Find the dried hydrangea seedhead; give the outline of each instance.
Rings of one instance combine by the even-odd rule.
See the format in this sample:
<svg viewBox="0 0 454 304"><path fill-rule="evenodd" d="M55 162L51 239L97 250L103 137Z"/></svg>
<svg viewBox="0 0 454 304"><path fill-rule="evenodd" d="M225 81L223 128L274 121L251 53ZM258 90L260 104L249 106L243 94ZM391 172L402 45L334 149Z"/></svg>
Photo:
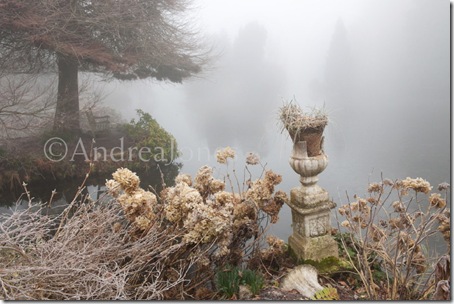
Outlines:
<svg viewBox="0 0 454 304"><path fill-rule="evenodd" d="M187 243L207 243L212 241L217 238L218 240L217 244L219 247L217 254L221 256L229 253L227 246L229 245L232 238L231 225L233 205L225 202L222 206L215 201L207 200L206 202L202 202L195 208L191 209L184 220L184 226L187 230L187 231L182 240Z"/></svg>
<svg viewBox="0 0 454 304"><path fill-rule="evenodd" d="M251 165L255 165L259 164L260 160L259 156L257 154L250 152L249 152L246 157L246 164Z"/></svg>
<svg viewBox="0 0 454 304"><path fill-rule="evenodd" d="M259 207L265 202L272 199L272 195L274 191L274 187L282 181L282 177L280 175L276 174L270 170L267 170L264 177L265 178L254 181L251 185L251 188L246 192L245 197L247 200L251 200L255 202Z"/></svg>
<svg viewBox="0 0 454 304"><path fill-rule="evenodd" d="M379 204L379 200L376 199L378 198L373 197L369 197L368 199L367 197L367 202L371 204L372 205L377 205Z"/></svg>
<svg viewBox="0 0 454 304"><path fill-rule="evenodd" d="M135 218L134 223L139 229L144 230L145 230L150 226L151 222L149 218L145 216L141 215L140 215Z"/></svg>
<svg viewBox="0 0 454 304"><path fill-rule="evenodd" d="M266 238L266 241L269 246L275 248L279 249L284 250L285 246L285 242L277 237L272 235L268 235Z"/></svg>
<svg viewBox="0 0 454 304"><path fill-rule="evenodd" d="M406 179L401 181L401 185L406 189L412 189L417 192L421 192L427 194L431 191L432 187L429 182L421 178L413 178L407 177Z"/></svg>
<svg viewBox="0 0 454 304"><path fill-rule="evenodd" d="M202 166L198 171L195 180L194 187L199 191L203 198L207 198L210 194L214 194L221 191L225 190L225 182L218 179L213 178L212 173L213 175L213 169L208 166Z"/></svg>
<svg viewBox="0 0 454 304"><path fill-rule="evenodd" d="M106 181L106 186L109 192L115 197L122 208L128 220L140 230L146 230L152 223L156 216L153 210L154 207L157 203L157 199L154 194L139 187L140 180L135 173L125 168L121 168L112 174L114 179Z"/></svg>
<svg viewBox="0 0 454 304"><path fill-rule="evenodd" d="M338 208L338 210L339 214L343 216L347 215L346 214L346 207L345 205Z"/></svg>
<svg viewBox="0 0 454 304"><path fill-rule="evenodd" d="M118 168L112 175L115 181L119 183L124 191L128 193L132 192L138 188L139 187L140 181L139 177L133 172L126 168Z"/></svg>
<svg viewBox="0 0 454 304"><path fill-rule="evenodd" d="M278 214L283 204L282 202L278 201L274 200L269 200L265 202L260 206L263 211L271 217L271 223L274 224L278 221L279 217L278 218Z"/></svg>
<svg viewBox="0 0 454 304"><path fill-rule="evenodd" d="M372 225L370 230L369 231L370 235L372 238L374 242L380 242L384 237L385 239L386 235L384 231L375 225Z"/></svg>
<svg viewBox="0 0 454 304"><path fill-rule="evenodd" d="M375 192L378 193L379 193L383 192L383 186L379 183L370 183L368 188L368 192L371 193Z"/></svg>
<svg viewBox="0 0 454 304"><path fill-rule="evenodd" d="M367 207L368 207L367 204L368 201L367 200L362 198L358 198L358 203L359 209L360 211Z"/></svg>
<svg viewBox="0 0 454 304"><path fill-rule="evenodd" d="M425 271L427 267L426 259L423 253L421 252L417 252L413 257L412 262L411 260L411 265L416 268L416 273L420 274L425 272Z"/></svg>
<svg viewBox="0 0 454 304"><path fill-rule="evenodd" d="M177 184L183 182L187 184L188 186L192 186L192 180L190 175L188 174L178 174L176 178L175 179L175 184Z"/></svg>
<svg viewBox="0 0 454 304"><path fill-rule="evenodd" d="M256 222L258 215L258 209L257 205L253 202L249 200L245 200L247 201L236 203L234 205L234 210L233 212L234 220L245 220L246 218L246 222L252 221Z"/></svg>
<svg viewBox="0 0 454 304"><path fill-rule="evenodd" d="M157 202L156 196L152 193L143 189L139 189L132 193L124 193L118 196L117 200L121 206L126 216L130 222L135 223L137 217L141 216L145 217L149 220L149 224L155 217L155 213L154 215L153 208ZM140 229L144 230L143 225L141 225Z"/></svg>
<svg viewBox="0 0 454 304"><path fill-rule="evenodd" d="M213 179L211 180L210 180L208 189L209 189L210 194L214 194L224 190L225 188L225 183L222 181L217 179Z"/></svg>
<svg viewBox="0 0 454 304"><path fill-rule="evenodd" d="M200 168L199 169L196 175L194 182L194 187L199 191L202 196L206 197L209 193L209 189L210 181L214 178L212 177L213 169L210 167L205 165Z"/></svg>
<svg viewBox="0 0 454 304"><path fill-rule="evenodd" d="M396 201L392 203L392 207L394 208L395 212L405 212L405 208L402 202L398 201Z"/></svg>
<svg viewBox="0 0 454 304"><path fill-rule="evenodd" d="M106 180L106 184L105 185L109 194L113 196L115 198L117 198L120 193L121 189L121 185L116 181L111 179L112 180Z"/></svg>
<svg viewBox="0 0 454 304"><path fill-rule="evenodd" d="M450 237L450 212L449 210L445 210L443 213L438 216L438 220L440 224L438 228L438 229L442 234L445 240L449 245L451 240Z"/></svg>
<svg viewBox="0 0 454 304"><path fill-rule="evenodd" d="M360 210L362 217L366 219L367 220L369 220L371 212L371 207L367 205L362 206L361 204L360 206Z"/></svg>
<svg viewBox="0 0 454 304"><path fill-rule="evenodd" d="M271 217L271 223L274 224L278 221L279 218L278 215L283 205L283 204L288 202L288 197L286 193L282 191L277 191L274 196L274 198L261 203L260 206L261 210L262 210Z"/></svg>
<svg viewBox="0 0 454 304"><path fill-rule="evenodd" d="M393 229L402 229L403 227L402 223L401 225L401 220L398 218L392 218L390 219L389 220L389 224L392 230Z"/></svg>
<svg viewBox="0 0 454 304"><path fill-rule="evenodd" d="M432 193L429 198L430 205L437 208L444 208L446 205L446 201L442 198L440 194L436 193Z"/></svg>
<svg viewBox="0 0 454 304"><path fill-rule="evenodd" d="M260 256L261 260L266 261L272 261L272 260L282 256L284 254L285 250L285 242L282 240L272 235L268 235L266 238L266 241L269 247L270 248L262 249L260 252Z"/></svg>
<svg viewBox="0 0 454 304"><path fill-rule="evenodd" d="M394 184L394 183L391 179L387 178L386 177L383 181L383 185L389 186L393 186Z"/></svg>
<svg viewBox="0 0 454 304"><path fill-rule="evenodd" d="M351 229L352 227L350 221L346 220L344 220L341 224L341 226L347 228Z"/></svg>
<svg viewBox="0 0 454 304"><path fill-rule="evenodd" d="M193 208L197 208L198 205L203 203L203 199L199 192L196 189L189 186L184 182L182 182L169 189L164 198L165 204L164 210L166 218L170 221L176 223L183 221L189 211Z"/></svg>
<svg viewBox="0 0 454 304"><path fill-rule="evenodd" d="M221 190L225 185L222 181L211 178L212 168L205 166L200 169L195 180L195 184L198 189L191 187L181 178L178 184L168 190L164 197L164 211L167 219L172 222L177 223L186 231L183 237L183 241L188 244L195 244L199 243L204 244L215 240L218 247L215 255L223 256L229 253L228 247L233 237L232 232L233 206L235 199L233 194ZM211 189L215 194L209 198L202 197L202 191L207 193Z"/></svg>
<svg viewBox="0 0 454 304"><path fill-rule="evenodd" d="M359 208L359 204L356 200L356 202L353 202L349 204L350 210L355 211L357 211Z"/></svg>
<svg viewBox="0 0 454 304"><path fill-rule="evenodd" d="M217 162L222 164L226 164L228 158L232 158L232 160L235 156L235 151L230 147L228 146L224 148L217 150L217 155L216 153L217 161Z"/></svg>
<svg viewBox="0 0 454 304"><path fill-rule="evenodd" d="M267 181L274 186L280 184L282 181L282 176L273 172L274 171L268 170L265 174L265 180Z"/></svg>
<svg viewBox="0 0 454 304"><path fill-rule="evenodd" d="M441 191L448 190L450 188L450 184L445 182L441 183L438 186L438 190Z"/></svg>
<svg viewBox="0 0 454 304"><path fill-rule="evenodd" d="M266 172L264 178L253 182L248 195L256 200L248 199L246 194L232 193L224 191L226 186L224 181L213 178L213 169L208 166L203 166L198 171L191 186L191 176L181 174L176 179L176 185L161 192L165 218L172 223L176 223L184 231L183 242L187 244L205 244L214 242L217 247L214 256L218 258L230 254L236 254L238 242L245 242L258 233L259 229L258 222L258 215L259 207L271 216L271 222L276 222L278 213L282 206L288 199L286 193L279 191L274 194L274 186L282 181L282 177L270 171ZM218 152L218 160L222 163L235 156L232 148L228 147ZM234 239L236 246L230 248ZM143 219L138 219L143 223Z"/></svg>
<svg viewBox="0 0 454 304"><path fill-rule="evenodd" d="M234 202L234 197L232 193L221 191L219 192L215 193L214 198L215 196L215 201L220 205L232 204L232 207Z"/></svg>

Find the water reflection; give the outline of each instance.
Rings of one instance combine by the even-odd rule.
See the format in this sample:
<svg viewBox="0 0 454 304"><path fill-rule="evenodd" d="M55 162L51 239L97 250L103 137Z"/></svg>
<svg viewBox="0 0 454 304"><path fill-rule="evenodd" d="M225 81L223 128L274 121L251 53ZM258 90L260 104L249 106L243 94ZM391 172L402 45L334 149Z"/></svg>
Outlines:
<svg viewBox="0 0 454 304"><path fill-rule="evenodd" d="M31 183L26 187L29 192L32 204L37 208L43 206L43 213L55 216L61 213L73 200L82 201L86 199L90 199L96 201L102 197L106 190L105 183L106 179L110 179L111 175L101 177L91 178L87 179L79 194L79 190L84 180L70 179L65 181L45 182L41 182ZM24 189L17 188L12 191L5 191L0 194L0 213L10 214L15 210L23 210L28 208L29 199ZM160 176L160 172L156 170L157 172L141 174L141 187L148 189L151 187L157 191L162 190L162 184Z"/></svg>

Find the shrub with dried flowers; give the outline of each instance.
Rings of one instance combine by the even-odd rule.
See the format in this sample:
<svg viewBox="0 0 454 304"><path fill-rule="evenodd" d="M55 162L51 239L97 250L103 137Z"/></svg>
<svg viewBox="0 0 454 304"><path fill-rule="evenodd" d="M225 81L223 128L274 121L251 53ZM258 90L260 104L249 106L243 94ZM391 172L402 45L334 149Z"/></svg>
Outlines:
<svg viewBox="0 0 454 304"><path fill-rule="evenodd" d="M143 231L150 227L155 217L155 213L153 209L157 202L156 196L151 192L143 190L140 186L140 179L136 174L125 168L121 168L112 174L113 180L106 181L106 187L108 191L118 202L122 207L125 214L129 221L135 225L140 231Z"/></svg>
<svg viewBox="0 0 454 304"><path fill-rule="evenodd" d="M109 182L109 188L114 191L123 205L106 196L97 201L93 201L87 196L82 195L83 185L65 211L56 217L49 217L43 206L34 205L28 192L29 206L25 209L17 208L10 214L0 214L0 289L0 298L7 300L134 300L183 299L182 288L186 289L188 295L194 288L195 283L188 281L188 271L197 263L203 250L195 246L188 248L177 240L182 237L178 229L165 229L160 225L148 225L148 219L156 224L159 214L155 214L152 218L148 217L148 207L140 206L145 202L154 202L154 197L138 188L138 177L124 169L120 169L115 175L117 179ZM127 216L128 210L123 207L131 204L137 204L134 210L141 211L135 216ZM138 235L144 220L148 230ZM194 282L204 277L194 274ZM128 199L119 198L126 195Z"/></svg>
<svg viewBox="0 0 454 304"><path fill-rule="evenodd" d="M212 168L203 166L193 180L190 175L180 174L175 180L175 186L164 188L158 196L141 188L139 177L129 169L121 168L112 174L113 179L106 181L107 194L97 202L82 196L80 191L62 214L55 218L50 218L40 209L30 205L28 209L14 212L10 215L0 215L0 296L5 299L58 300L107 300L182 299L217 296L215 291L199 292L215 288L214 282L216 270L228 263L240 266L246 265L250 257L259 255L266 228L261 221L276 222L280 207L288 199L283 191L274 192L274 188L283 178L269 170L263 177L250 183L247 191L225 192L226 181L214 178ZM274 253L281 252L282 242L274 238L270 245ZM220 159L221 163L234 156L234 151L228 148ZM258 156L249 161L250 165L260 163Z"/></svg>
<svg viewBox="0 0 454 304"><path fill-rule="evenodd" d="M198 271L205 269L209 273L227 263L239 265L251 258L260 255L261 242L265 236L261 231L267 230L262 224L276 223L278 219L278 214L282 206L288 199L286 193L282 191L275 192L275 186L282 182L282 177L269 170L263 174L263 178L243 184L243 192L238 185L236 192L229 174L222 180L214 178L214 169L208 166L202 166L194 178L186 174L181 174L176 177L174 186L165 188L161 191L158 199L155 195L139 187L140 181L136 175L127 169L118 169L113 175L113 179L106 182L109 193L115 198L122 207L127 219L135 226L139 236L150 227L158 226L171 231L178 231L178 239L183 248L191 248L191 254L197 253L197 263ZM228 147L218 151L218 163L227 164L227 159L235 157L235 151ZM249 172L246 166L260 164L260 158L255 154L249 154L246 161L245 171ZM226 183L230 185L231 192L225 191Z"/></svg>
<svg viewBox="0 0 454 304"><path fill-rule="evenodd" d="M338 213L346 219L340 222L340 226L348 233L342 234L341 240L345 253L353 250L354 254L346 254L349 260L361 279L369 299L388 300L426 299L431 297L435 290L435 280L433 276L437 253L430 249L428 243L436 238L437 230L441 232L448 245L449 252L450 232L449 216L450 212L447 208L448 184L442 184L437 188L443 193L431 193L432 187L429 182L421 178L408 178L394 181L384 179L378 183L372 183L368 186L369 198L354 197L354 201L339 207ZM379 279L375 275L377 264L385 274L386 279Z"/></svg>
<svg viewBox="0 0 454 304"><path fill-rule="evenodd" d="M247 242L250 238L259 234L260 222L264 215L269 217L271 223L276 223L278 219L278 214L283 204L287 199L287 195L281 191L274 193L274 188L282 181L282 177L269 170L262 179L255 180L249 184L249 189L245 191L231 192L225 191L226 182L213 177L213 168L204 165L198 170L193 184L190 175L177 175L175 186L164 190L161 196L164 206L165 217L171 222L179 224L186 232L183 241L189 244L206 244L214 242L215 248L213 258L225 257L230 254L228 259L231 264L238 264L242 260ZM228 158L232 158L236 155L233 149L227 147L218 151L217 158L219 163L226 164ZM254 154L250 154L246 160L247 164L259 164L259 157ZM230 183L230 188L235 189L228 175L225 179Z"/></svg>

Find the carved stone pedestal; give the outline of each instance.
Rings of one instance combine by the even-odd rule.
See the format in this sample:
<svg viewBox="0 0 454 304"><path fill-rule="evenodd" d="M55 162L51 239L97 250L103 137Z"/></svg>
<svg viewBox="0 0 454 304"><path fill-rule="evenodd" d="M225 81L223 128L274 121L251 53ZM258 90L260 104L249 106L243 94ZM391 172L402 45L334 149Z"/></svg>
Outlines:
<svg viewBox="0 0 454 304"><path fill-rule="evenodd" d="M336 206L329 198L328 192L316 184L318 180L317 175L326 168L328 161L326 156L322 151L320 155L311 157L307 156L306 141L295 142L292 156L290 159L290 166L301 176L300 180L301 186L292 189L289 205L292 212L292 219L293 233L289 238L289 245L298 258L302 259L321 260L326 257L333 256L338 257L338 246L331 235L330 210Z"/></svg>
<svg viewBox="0 0 454 304"><path fill-rule="evenodd" d="M338 246L330 234L331 229L330 220L330 209L334 208L335 204L329 200L327 192L318 186L314 186L321 192L308 194L309 190L315 190L301 186L292 189L290 202L288 204L292 211L292 219L293 233L289 238L289 245L297 256L302 259L320 260L327 257L332 256L338 257ZM314 198L318 203L311 206L305 200L310 197Z"/></svg>

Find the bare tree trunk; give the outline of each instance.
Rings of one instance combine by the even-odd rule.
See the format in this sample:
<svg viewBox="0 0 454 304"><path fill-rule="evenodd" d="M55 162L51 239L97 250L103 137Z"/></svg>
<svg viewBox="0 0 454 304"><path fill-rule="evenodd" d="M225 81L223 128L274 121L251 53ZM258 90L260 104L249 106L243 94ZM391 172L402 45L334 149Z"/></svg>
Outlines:
<svg viewBox="0 0 454 304"><path fill-rule="evenodd" d="M76 58L63 55L64 54L57 53L58 76L58 87L56 111L54 121L54 130L65 130L78 132L80 130L79 113L79 103L78 80L78 62Z"/></svg>

